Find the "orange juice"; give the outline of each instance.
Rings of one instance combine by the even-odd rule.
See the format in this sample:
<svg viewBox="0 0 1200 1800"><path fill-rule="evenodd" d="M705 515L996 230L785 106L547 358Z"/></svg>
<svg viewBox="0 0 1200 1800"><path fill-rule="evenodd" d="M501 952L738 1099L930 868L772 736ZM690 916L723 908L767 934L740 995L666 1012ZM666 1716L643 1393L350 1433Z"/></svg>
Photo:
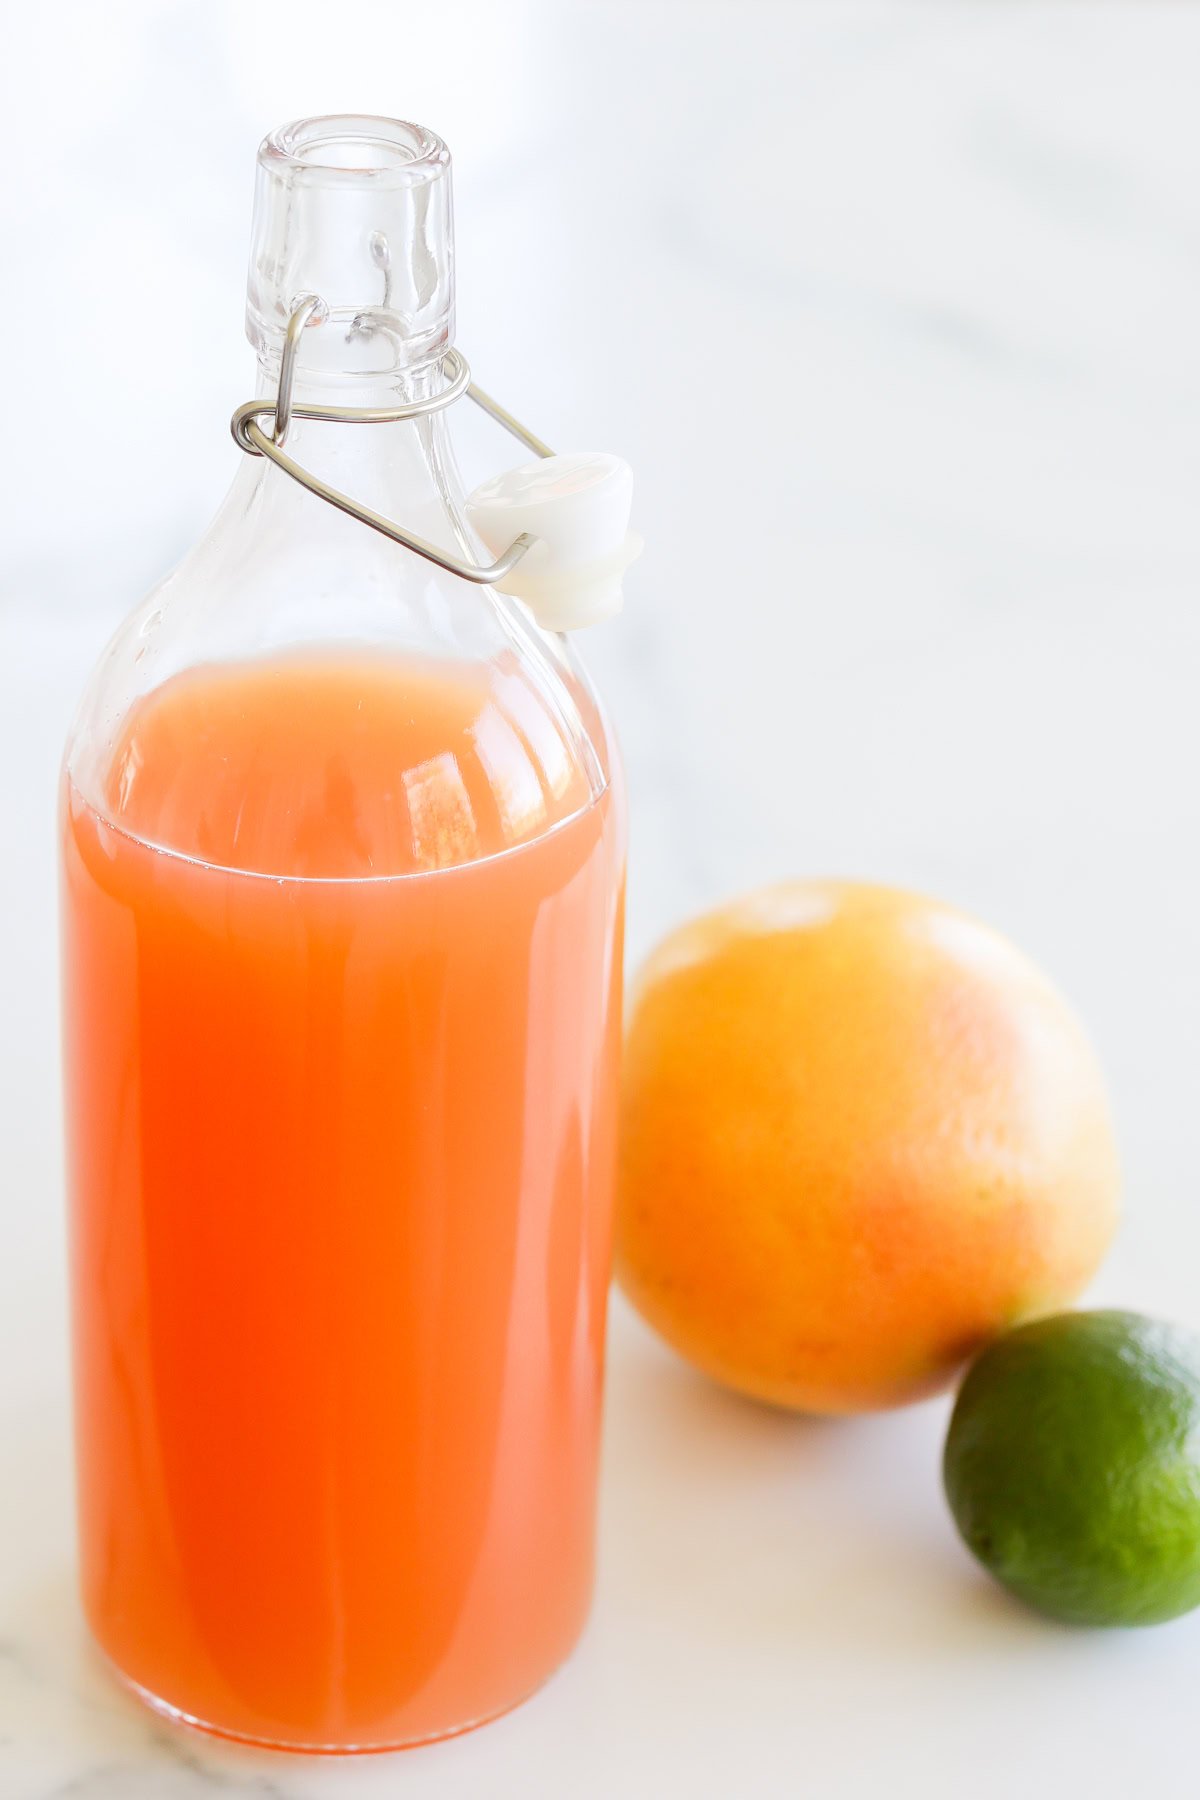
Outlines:
<svg viewBox="0 0 1200 1800"><path fill-rule="evenodd" d="M136 701L86 794L68 772L64 785L66 1053L82 1571L86 1610L99 1643L125 1677L162 1708L231 1735L298 1748L376 1748L445 1735L500 1712L536 1687L570 1649L588 1608L607 1277L619 1020L623 814L611 783L590 783L567 751L568 733L518 665L459 666L349 652L194 668Z"/></svg>

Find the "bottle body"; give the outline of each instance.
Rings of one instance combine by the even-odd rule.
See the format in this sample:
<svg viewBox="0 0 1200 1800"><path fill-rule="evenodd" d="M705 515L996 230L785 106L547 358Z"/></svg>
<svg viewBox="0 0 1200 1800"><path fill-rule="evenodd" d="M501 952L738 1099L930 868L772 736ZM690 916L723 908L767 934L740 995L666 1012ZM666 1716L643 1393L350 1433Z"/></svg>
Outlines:
<svg viewBox="0 0 1200 1800"><path fill-rule="evenodd" d="M99 1644L129 1683L162 1709L233 1737L302 1750L376 1750L451 1734L515 1705L562 1661L582 1626L590 1594L619 1056L625 817L620 774L603 716L564 647L539 635L510 603L436 572L296 490L266 465L243 474L214 534L117 637L87 696L63 766L62 815L65 1058L81 1564L85 1610ZM421 421L396 427L318 426L295 454L328 461L351 484L455 546L465 541L436 427Z"/></svg>
<svg viewBox="0 0 1200 1800"><path fill-rule="evenodd" d="M583 1623L590 1587L618 1050L622 818L612 782L598 800L528 843L460 866L379 878L273 878L154 848L103 817L68 784L64 808L65 967L82 1565L86 1610L100 1644L131 1681L181 1714L238 1736L308 1748L377 1748L441 1735L503 1710L530 1692L565 1655ZM313 704L312 681L277 683L273 697L242 670L238 687L256 738L283 728L271 705Z"/></svg>

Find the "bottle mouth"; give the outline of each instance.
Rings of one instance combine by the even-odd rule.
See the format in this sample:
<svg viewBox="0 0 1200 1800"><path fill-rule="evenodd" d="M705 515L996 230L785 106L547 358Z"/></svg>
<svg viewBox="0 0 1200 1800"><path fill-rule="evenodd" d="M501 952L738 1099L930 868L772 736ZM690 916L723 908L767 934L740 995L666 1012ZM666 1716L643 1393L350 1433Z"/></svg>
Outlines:
<svg viewBox="0 0 1200 1800"><path fill-rule="evenodd" d="M340 185L368 179L373 185L412 187L443 177L451 159L445 143L429 129L411 122L371 115L350 114L319 116L288 122L270 133L259 148L259 163L297 184Z"/></svg>
<svg viewBox="0 0 1200 1800"><path fill-rule="evenodd" d="M298 371L301 380L388 376L437 363L452 340L454 307L452 174L450 152L435 132L415 123L368 115L321 115L284 124L264 138L259 150L247 303L247 331L259 356L275 366L290 316L307 295L319 298L321 330L303 332Z"/></svg>

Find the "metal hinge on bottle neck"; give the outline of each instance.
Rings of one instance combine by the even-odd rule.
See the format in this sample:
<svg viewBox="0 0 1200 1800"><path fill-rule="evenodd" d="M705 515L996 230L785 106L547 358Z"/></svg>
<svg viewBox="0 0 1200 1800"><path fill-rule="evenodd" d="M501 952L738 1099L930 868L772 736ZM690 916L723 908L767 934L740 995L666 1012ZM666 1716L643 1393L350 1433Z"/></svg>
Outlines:
<svg viewBox="0 0 1200 1800"><path fill-rule="evenodd" d="M292 400L299 341L306 326L321 323L325 309L317 295L303 297L291 315L285 336L275 403L253 400L240 405L230 419L234 441L247 454L263 456L311 493L378 532L460 578L482 585L495 584L510 572L536 541L530 533L521 533L496 561L486 566L468 562L442 550L338 490L286 455L283 449L293 418L343 423L384 424L427 415L444 409L464 394L540 458L551 458L553 451L472 381L466 358L456 349L448 349L441 365L447 384L436 394L386 409L321 407ZM262 429L261 420L272 419L271 436Z"/></svg>
<svg viewBox="0 0 1200 1800"><path fill-rule="evenodd" d="M460 352L449 348L441 362L446 385L435 394L387 409L321 407L292 400L299 341L306 327L322 323L327 311L318 296L308 295L297 304L287 324L275 403L252 400L236 408L230 424L235 441L245 453L264 457L315 496L455 576L478 585L495 585L523 600L547 629L560 630L591 623L617 610L621 599L621 574L641 549L641 540L627 530L633 478L620 458L598 455L560 457L472 381L468 364ZM538 527L520 531L489 566L472 563L446 552L324 482L285 453L283 447L294 417L341 423L382 424L428 415L447 407L464 394L539 458L558 466L544 475L537 465L512 471L479 489L468 504L468 514L490 548L520 521ZM540 553L518 577L512 573L536 544ZM262 427L270 419L270 436Z"/></svg>

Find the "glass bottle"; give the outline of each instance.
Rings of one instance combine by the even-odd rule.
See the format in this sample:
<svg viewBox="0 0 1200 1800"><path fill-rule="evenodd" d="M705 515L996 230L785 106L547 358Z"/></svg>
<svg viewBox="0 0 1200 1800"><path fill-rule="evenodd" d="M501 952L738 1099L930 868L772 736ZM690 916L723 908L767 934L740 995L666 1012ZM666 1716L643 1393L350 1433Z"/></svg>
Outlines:
<svg viewBox="0 0 1200 1800"><path fill-rule="evenodd" d="M538 1686L571 1649L589 1603L615 1133L625 824L620 773L603 713L564 636L541 630L513 599L448 573L334 510L260 456L244 458L215 524L118 632L93 675L65 752L62 793L65 1048L81 1579L90 1629L123 1679L159 1710L234 1737L303 1750L375 1750L452 1734L509 1708ZM287 324L301 296L319 297L299 342L294 398L315 407L390 408L438 393L454 324L450 156L432 132L390 120L345 116L285 126L260 148L247 317L265 406L275 397ZM316 475L446 551L478 561L441 410L380 425L292 417L286 450Z"/></svg>

